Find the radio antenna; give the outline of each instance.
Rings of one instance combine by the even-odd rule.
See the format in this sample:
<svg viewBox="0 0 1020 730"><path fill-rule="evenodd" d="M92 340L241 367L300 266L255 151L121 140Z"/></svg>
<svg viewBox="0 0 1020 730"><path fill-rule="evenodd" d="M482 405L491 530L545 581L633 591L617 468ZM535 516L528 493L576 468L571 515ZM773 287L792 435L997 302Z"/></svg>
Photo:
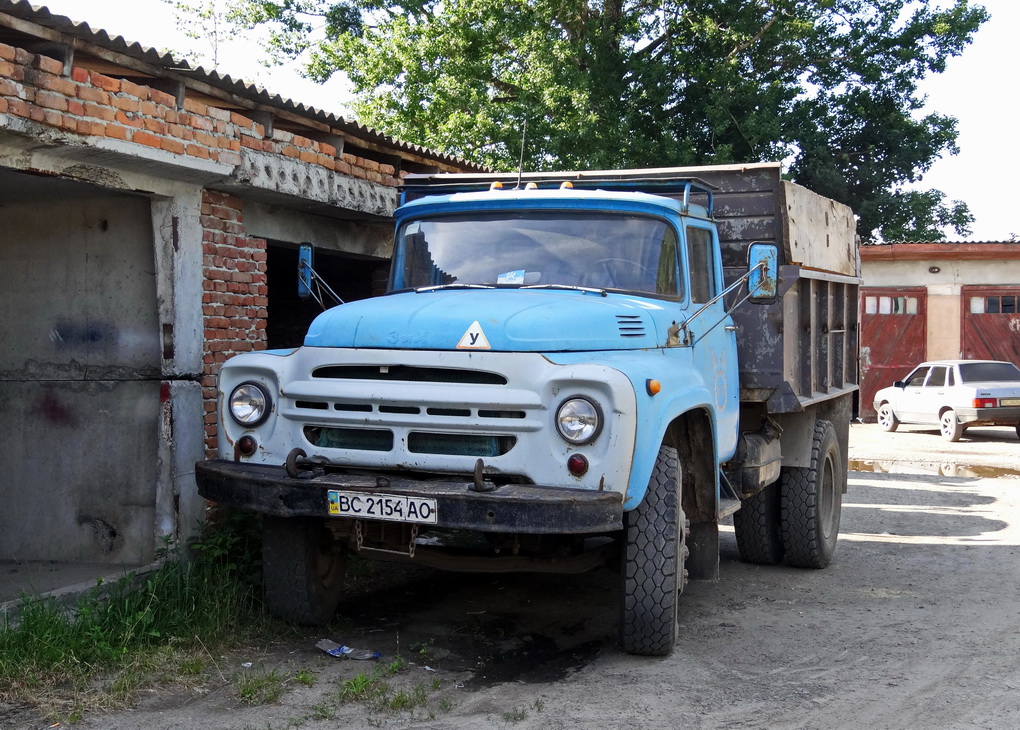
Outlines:
<svg viewBox="0 0 1020 730"><path fill-rule="evenodd" d="M522 185L523 169L525 146L527 127L527 120L525 119L523 123L522 138L521 143L519 165L519 171L517 189L521 189Z"/></svg>

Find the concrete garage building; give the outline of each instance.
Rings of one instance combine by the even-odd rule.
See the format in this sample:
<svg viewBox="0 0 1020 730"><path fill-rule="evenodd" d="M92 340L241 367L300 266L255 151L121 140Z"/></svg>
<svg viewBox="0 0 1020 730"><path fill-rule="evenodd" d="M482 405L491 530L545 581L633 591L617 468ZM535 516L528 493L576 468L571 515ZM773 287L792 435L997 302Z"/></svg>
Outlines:
<svg viewBox="0 0 1020 730"><path fill-rule="evenodd" d="M872 398L876 391L905 376L914 365L925 360L959 358L1005 360L1020 364L1020 242L942 243L897 243L861 246L863 285L860 290L861 352L861 381L860 414L865 420L875 420Z"/></svg>
<svg viewBox="0 0 1020 730"><path fill-rule="evenodd" d="M408 172L471 170L465 162L396 140L354 122L294 103L218 74L190 69L186 63L16 0L0 1L0 393L0 599L151 562L162 540L185 537L204 516L204 504L194 488L193 467L215 444L214 383L219 364L236 352L298 344L317 307L296 297L297 244L308 240L317 247L317 267L345 300L359 299L381 291L390 254L391 218L401 177Z"/></svg>

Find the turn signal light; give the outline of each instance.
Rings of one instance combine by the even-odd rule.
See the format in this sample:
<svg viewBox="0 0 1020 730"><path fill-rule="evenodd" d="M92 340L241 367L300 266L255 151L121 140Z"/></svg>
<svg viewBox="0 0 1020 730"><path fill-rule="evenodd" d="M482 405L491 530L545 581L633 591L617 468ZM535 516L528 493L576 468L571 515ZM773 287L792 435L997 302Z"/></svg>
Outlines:
<svg viewBox="0 0 1020 730"><path fill-rule="evenodd" d="M973 407L978 408L993 408L998 407L998 400L994 398L975 398L973 401Z"/></svg>
<svg viewBox="0 0 1020 730"><path fill-rule="evenodd" d="M494 190L503 189L504 186L503 186L502 182L498 181L493 181L490 186L490 190Z"/></svg>

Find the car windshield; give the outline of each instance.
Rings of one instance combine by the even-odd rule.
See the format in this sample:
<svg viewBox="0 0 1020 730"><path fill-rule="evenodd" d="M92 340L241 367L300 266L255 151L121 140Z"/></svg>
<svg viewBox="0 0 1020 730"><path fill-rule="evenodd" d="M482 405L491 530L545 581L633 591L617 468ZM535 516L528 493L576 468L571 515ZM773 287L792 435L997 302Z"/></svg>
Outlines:
<svg viewBox="0 0 1020 730"><path fill-rule="evenodd" d="M680 297L677 235L665 220L637 215L589 212L471 213L409 221L398 230L395 255L399 263L394 272L393 289L419 288L438 286L493 286L498 287L563 286L621 290L672 298Z"/></svg>
<svg viewBox="0 0 1020 730"><path fill-rule="evenodd" d="M959 366L961 381L965 383L984 382L1020 382L1020 368L1010 362L980 362L978 363L961 363Z"/></svg>

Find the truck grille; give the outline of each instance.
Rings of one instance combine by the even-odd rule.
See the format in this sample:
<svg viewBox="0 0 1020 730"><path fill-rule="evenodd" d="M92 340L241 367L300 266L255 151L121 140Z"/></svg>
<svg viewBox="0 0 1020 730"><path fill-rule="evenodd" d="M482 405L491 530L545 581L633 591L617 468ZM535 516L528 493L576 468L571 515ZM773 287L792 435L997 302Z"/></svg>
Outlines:
<svg viewBox="0 0 1020 730"><path fill-rule="evenodd" d="M334 365L316 368L312 373L312 378L319 378L345 380L375 380L409 382L425 382L504 385L508 382L505 377L499 374L490 372L447 368L437 368L395 365L361 365L339 366Z"/></svg>
<svg viewBox="0 0 1020 730"><path fill-rule="evenodd" d="M410 432L408 436L408 451L412 453L488 457L500 456L509 452L517 442L514 436L495 436L417 432ZM315 446L363 451L389 452L393 450L394 436L392 431L384 429L356 429L307 426L304 430L305 437Z"/></svg>

